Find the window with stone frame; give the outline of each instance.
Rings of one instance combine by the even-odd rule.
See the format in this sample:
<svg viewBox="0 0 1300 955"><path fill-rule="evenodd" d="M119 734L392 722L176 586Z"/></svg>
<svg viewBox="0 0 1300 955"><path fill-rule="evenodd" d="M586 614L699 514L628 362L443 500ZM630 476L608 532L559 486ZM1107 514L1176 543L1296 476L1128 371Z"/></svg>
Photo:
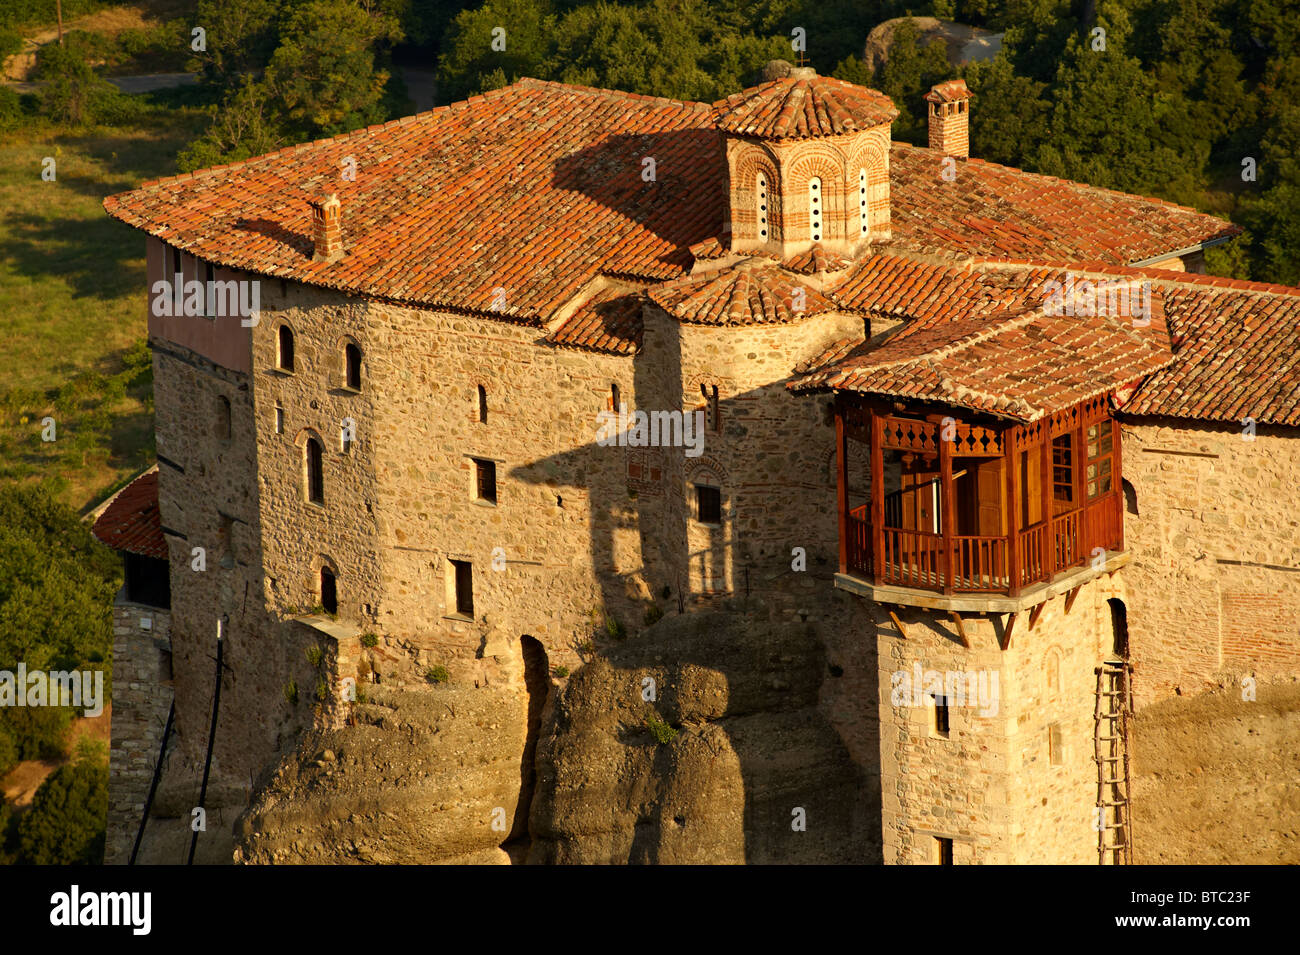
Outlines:
<svg viewBox="0 0 1300 955"><path fill-rule="evenodd" d="M708 485L696 485L696 518L698 522L703 524L718 525L722 524L722 505L720 488Z"/></svg>
<svg viewBox="0 0 1300 955"><path fill-rule="evenodd" d="M475 470L475 499L496 505L497 501L496 461L485 459L473 458Z"/></svg>
<svg viewBox="0 0 1300 955"><path fill-rule="evenodd" d="M361 375L362 353L359 347L353 343L348 343L344 350L345 376L345 386L358 392L361 388Z"/></svg>
<svg viewBox="0 0 1300 955"><path fill-rule="evenodd" d="M277 353L276 364L278 369L292 373L295 369L294 346L294 335L292 329L286 324L281 324L278 330L277 337Z"/></svg>
<svg viewBox="0 0 1300 955"><path fill-rule="evenodd" d="M305 492L307 501L312 503L323 504L323 448L321 442L314 437L309 437L304 446L305 472Z"/></svg>
<svg viewBox="0 0 1300 955"><path fill-rule="evenodd" d="M473 593L473 569L471 561L451 560L454 607L454 613L461 616L473 618L474 614Z"/></svg>

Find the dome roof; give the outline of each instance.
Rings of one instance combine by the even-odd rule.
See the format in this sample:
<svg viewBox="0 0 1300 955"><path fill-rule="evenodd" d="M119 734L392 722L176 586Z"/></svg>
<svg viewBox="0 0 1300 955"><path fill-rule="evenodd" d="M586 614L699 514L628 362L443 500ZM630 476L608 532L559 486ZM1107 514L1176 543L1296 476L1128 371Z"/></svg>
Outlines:
<svg viewBox="0 0 1300 955"><path fill-rule="evenodd" d="M891 121L899 115L890 98L879 92L833 78L819 76L811 68L795 68L787 77L749 88L715 104L718 128L728 133L772 140L817 138L859 132Z"/></svg>

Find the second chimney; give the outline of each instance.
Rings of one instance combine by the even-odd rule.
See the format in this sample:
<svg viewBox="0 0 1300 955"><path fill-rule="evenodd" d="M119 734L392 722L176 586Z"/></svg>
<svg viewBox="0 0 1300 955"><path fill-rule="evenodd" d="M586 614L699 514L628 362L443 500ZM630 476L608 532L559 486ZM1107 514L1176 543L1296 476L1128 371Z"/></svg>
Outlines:
<svg viewBox="0 0 1300 955"><path fill-rule="evenodd" d="M947 156L966 159L969 155L969 103L973 95L963 79L956 79L935 85L924 97L929 105L928 128L929 148L940 152Z"/></svg>
<svg viewBox="0 0 1300 955"><path fill-rule="evenodd" d="M341 229L341 203L336 194L331 194L324 197L310 200L313 212L313 240L314 248L313 261L337 262L343 255L343 247Z"/></svg>

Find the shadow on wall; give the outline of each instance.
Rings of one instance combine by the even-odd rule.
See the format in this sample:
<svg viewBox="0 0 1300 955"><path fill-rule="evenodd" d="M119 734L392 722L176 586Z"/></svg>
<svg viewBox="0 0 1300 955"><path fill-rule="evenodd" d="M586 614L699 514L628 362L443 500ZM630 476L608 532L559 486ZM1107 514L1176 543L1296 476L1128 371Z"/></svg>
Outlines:
<svg viewBox="0 0 1300 955"><path fill-rule="evenodd" d="M817 706L829 668L824 645L812 625L769 621L752 614L702 613L671 617L581 667L561 690L538 751L538 792L532 809L530 863L559 864L881 863L879 785L852 759L842 739Z"/></svg>
<svg viewBox="0 0 1300 955"><path fill-rule="evenodd" d="M690 469L710 455L687 459L684 447L659 448L663 480L656 494L643 489L633 503L623 481L591 482L586 475L626 475L632 449L597 444L593 410L592 442L512 470L512 477L539 485L554 480L590 492L590 554L607 612L640 613L646 605L631 595L649 588L667 617L621 644L606 639L560 690L540 734L529 863L880 863L880 792L877 773L857 762L821 706L824 682L844 669L830 664L823 635L793 614L779 614L777 589L792 584L789 548L767 555L744 552L720 525L691 535ZM635 405L643 409L681 408L680 344L673 339L647 350L659 364L638 357L635 367ZM723 611L678 615L677 597L688 603L691 546L703 533L708 560L729 569L735 592ZM876 734L866 759L878 754L875 642L865 636L853 654L870 692L837 696L838 718L861 722ZM729 525L758 527L781 518L754 494L728 494ZM631 519L638 522L641 569L617 573L615 536ZM755 403L758 391L727 397L719 411L742 432L742 411ZM832 594L829 574L809 574L797 583ZM825 488L829 507L835 490Z"/></svg>

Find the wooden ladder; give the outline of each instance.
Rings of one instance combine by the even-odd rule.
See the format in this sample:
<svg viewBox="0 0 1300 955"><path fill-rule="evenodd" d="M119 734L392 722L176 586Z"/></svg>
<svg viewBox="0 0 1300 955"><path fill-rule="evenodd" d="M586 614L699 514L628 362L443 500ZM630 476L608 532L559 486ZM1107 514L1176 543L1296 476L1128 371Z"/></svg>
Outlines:
<svg viewBox="0 0 1300 955"><path fill-rule="evenodd" d="M1098 773L1098 791L1095 827L1098 831L1099 865L1132 864L1132 831L1130 797L1129 730L1133 711L1131 665L1118 660L1110 660L1097 667L1096 701L1094 713L1095 731L1095 757Z"/></svg>

